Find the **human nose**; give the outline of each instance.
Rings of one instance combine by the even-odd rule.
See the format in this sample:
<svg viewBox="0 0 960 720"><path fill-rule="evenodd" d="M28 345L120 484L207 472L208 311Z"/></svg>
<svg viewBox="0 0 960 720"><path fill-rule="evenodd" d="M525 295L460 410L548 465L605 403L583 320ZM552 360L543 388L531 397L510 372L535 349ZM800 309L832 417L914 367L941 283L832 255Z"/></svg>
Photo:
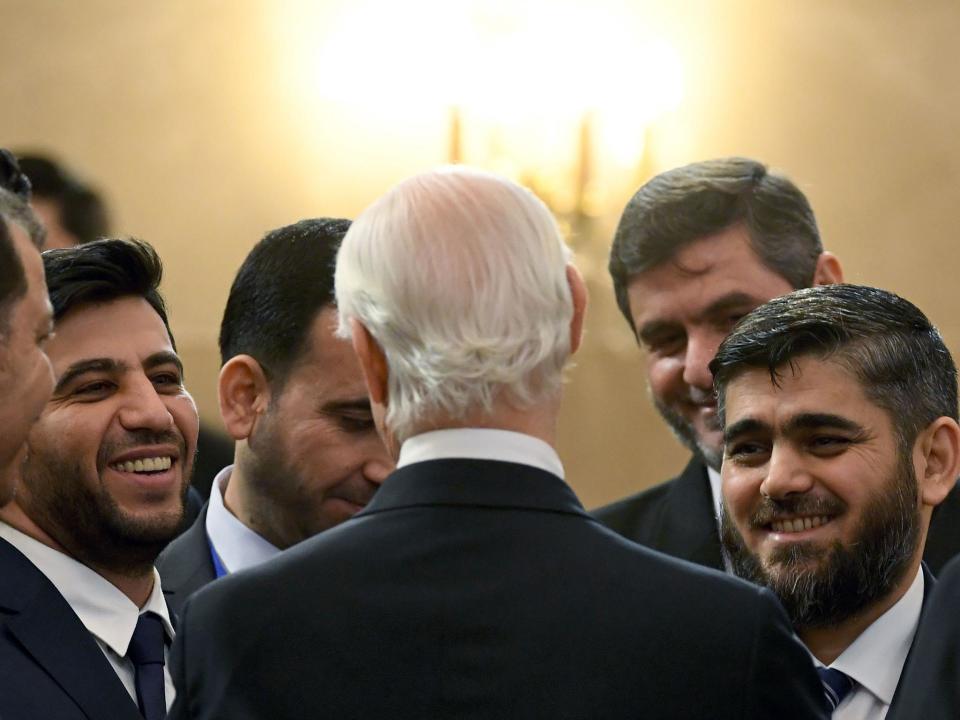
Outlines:
<svg viewBox="0 0 960 720"><path fill-rule="evenodd" d="M154 430L167 430L173 426L173 417L163 399L149 379L144 378L130 385L124 394L123 401L119 414L120 423L127 430L145 429Z"/></svg>
<svg viewBox="0 0 960 720"><path fill-rule="evenodd" d="M713 333L703 332L691 333L688 337L684 359L683 381L688 385L706 390L713 388L713 379L709 368L709 364L715 356L722 338Z"/></svg>
<svg viewBox="0 0 960 720"><path fill-rule="evenodd" d="M376 485L380 486L395 468L395 464L391 458L379 438L375 441L378 445L374 453L366 462L363 467L363 473L365 478Z"/></svg>
<svg viewBox="0 0 960 720"><path fill-rule="evenodd" d="M774 499L780 499L790 495L808 492L813 487L813 477L804 466L798 454L791 449L782 445L773 447L767 466L767 471L760 487L761 494Z"/></svg>

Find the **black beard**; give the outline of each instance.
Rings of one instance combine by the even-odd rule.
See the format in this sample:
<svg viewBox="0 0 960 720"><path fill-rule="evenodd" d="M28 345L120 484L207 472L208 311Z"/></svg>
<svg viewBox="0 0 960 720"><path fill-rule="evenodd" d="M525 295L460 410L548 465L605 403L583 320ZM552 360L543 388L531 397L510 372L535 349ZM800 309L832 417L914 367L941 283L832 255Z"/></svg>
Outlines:
<svg viewBox="0 0 960 720"><path fill-rule="evenodd" d="M915 555L920 537L920 514L917 505L917 483L909 453L903 453L895 471L878 495L864 508L853 542L846 546L837 541L825 549L810 543L792 543L770 557L770 564L778 567L778 572L770 573L748 548L724 507L721 508L721 540L737 576L770 589L778 596L796 630L834 627L861 614L874 604L886 597L902 579ZM790 511L795 503L766 499L781 511Z"/></svg>
<svg viewBox="0 0 960 720"><path fill-rule="evenodd" d="M657 410L677 439L698 458L711 468L719 472L722 461L722 450L717 450L701 443L693 427L684 417L662 402L651 392L650 395Z"/></svg>
<svg viewBox="0 0 960 720"><path fill-rule="evenodd" d="M84 470L79 464L52 452L44 452L43 457L29 456L23 466L22 491L17 494L18 501L28 516L78 560L93 569L102 569L130 577L137 577L151 571L157 555L181 530L192 462L181 445L180 462L184 463L180 510L143 519L126 516L100 481L93 489L84 480ZM136 441L147 445L155 441L152 436ZM104 469L98 461L99 473ZM130 437L139 437L135 431Z"/></svg>

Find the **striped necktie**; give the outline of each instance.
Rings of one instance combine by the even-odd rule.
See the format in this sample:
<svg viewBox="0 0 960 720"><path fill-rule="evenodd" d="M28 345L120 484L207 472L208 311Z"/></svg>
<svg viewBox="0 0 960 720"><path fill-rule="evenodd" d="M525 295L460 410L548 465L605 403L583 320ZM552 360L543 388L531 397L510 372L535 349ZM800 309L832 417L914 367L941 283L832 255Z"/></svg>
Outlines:
<svg viewBox="0 0 960 720"><path fill-rule="evenodd" d="M832 712L837 708L853 688L854 682L850 677L841 671L832 668L818 667L817 670L821 680L826 698Z"/></svg>

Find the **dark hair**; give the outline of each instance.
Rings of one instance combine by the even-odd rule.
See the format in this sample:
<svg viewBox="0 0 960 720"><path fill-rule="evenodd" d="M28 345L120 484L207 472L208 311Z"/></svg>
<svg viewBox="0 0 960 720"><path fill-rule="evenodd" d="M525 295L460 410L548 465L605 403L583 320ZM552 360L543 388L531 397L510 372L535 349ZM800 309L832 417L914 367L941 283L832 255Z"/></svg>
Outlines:
<svg viewBox="0 0 960 720"><path fill-rule="evenodd" d="M32 184L34 197L53 201L58 206L61 225L82 244L107 236L109 232L108 214L103 199L96 190L73 175L65 168L49 157L39 154L21 154L20 159L20 166Z"/></svg>
<svg viewBox="0 0 960 720"><path fill-rule="evenodd" d="M633 328L633 321L626 289L631 278L672 258L687 244L741 223L745 224L754 250L763 264L786 279L795 288L810 286L818 258L823 250L813 211L803 193L786 177L769 173L764 165L751 159L732 157L694 163L662 173L643 185L629 201L621 217L614 237L609 264L619 307Z"/></svg>
<svg viewBox="0 0 960 720"><path fill-rule="evenodd" d="M222 364L238 354L249 354L260 363L271 382L282 388L290 370L307 347L310 329L318 312L335 303L333 283L337 250L350 225L350 220L319 218L305 220L271 231L256 245L243 262L231 287L221 326L219 340Z"/></svg>
<svg viewBox="0 0 960 720"><path fill-rule="evenodd" d="M27 281L23 265L14 246L8 223L14 223L24 228L38 249L42 246L44 235L42 228L29 208L30 192L30 182L21 171L14 156L8 150L0 149L0 331L6 331L9 310L12 305L25 295L27 288Z"/></svg>
<svg viewBox="0 0 960 720"><path fill-rule="evenodd" d="M91 304L103 303L129 296L141 297L146 300L162 319L174 347L175 343L169 324L164 300L159 291L162 274L162 264L155 250L145 241L133 239L102 239L79 246L49 250L42 254L55 324L72 310Z"/></svg>
<svg viewBox="0 0 960 720"><path fill-rule="evenodd" d="M725 391L730 381L749 368L766 368L776 385L783 369L799 357L812 356L837 362L857 377L867 397L889 413L904 449L911 448L919 432L940 416L958 419L957 370L940 334L919 309L896 294L875 288L845 284L837 284L803 289L775 299L757 308L743 318L723 342L710 365L718 398L718 410L721 422L725 423Z"/></svg>

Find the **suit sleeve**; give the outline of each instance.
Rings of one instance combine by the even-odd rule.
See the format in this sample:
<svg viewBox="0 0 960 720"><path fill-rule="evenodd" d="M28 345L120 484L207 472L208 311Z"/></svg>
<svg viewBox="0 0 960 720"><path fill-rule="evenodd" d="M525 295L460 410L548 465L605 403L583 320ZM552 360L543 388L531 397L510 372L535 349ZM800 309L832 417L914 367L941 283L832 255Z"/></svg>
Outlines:
<svg viewBox="0 0 960 720"><path fill-rule="evenodd" d="M770 591L758 588L759 598L754 616L756 623L746 685L748 696L745 706L748 710L745 717L753 719L770 718L804 720L829 718L823 688L809 653L794 634L785 611Z"/></svg>
<svg viewBox="0 0 960 720"><path fill-rule="evenodd" d="M956 559L947 564L921 617L921 621L908 662L901 680L899 693L888 715L888 720L954 720L960 716L960 616L960 559Z"/></svg>
<svg viewBox="0 0 960 720"><path fill-rule="evenodd" d="M185 646L188 624L188 612L190 604L189 599L180 610L177 633L169 654L170 662L170 672L176 691L176 696L167 716L167 720L188 720L193 716L189 714L189 695L188 690Z"/></svg>

